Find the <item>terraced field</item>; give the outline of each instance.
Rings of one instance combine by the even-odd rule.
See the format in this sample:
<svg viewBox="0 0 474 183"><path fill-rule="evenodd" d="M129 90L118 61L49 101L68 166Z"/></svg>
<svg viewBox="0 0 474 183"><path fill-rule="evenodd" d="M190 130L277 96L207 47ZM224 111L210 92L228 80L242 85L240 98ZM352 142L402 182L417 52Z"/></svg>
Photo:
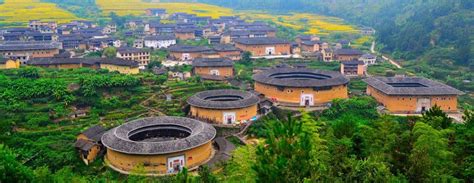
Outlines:
<svg viewBox="0 0 474 183"><path fill-rule="evenodd" d="M181 12L195 14L199 16L210 16L214 18L218 18L220 16L227 16L233 14L233 11L230 9L212 5L197 3L154 3L144 2L140 0L96 0L97 5L102 9L104 15L108 15L110 12L114 12L120 15L143 15L146 9L151 8L162 8L166 9L170 13Z"/></svg>
<svg viewBox="0 0 474 183"><path fill-rule="evenodd" d="M0 24L7 25L25 25L28 21L33 19L45 21L55 21L61 23L69 22L73 20L80 19L69 12L57 7L54 3L43 3L38 0L5 0L3 4L0 4Z"/></svg>

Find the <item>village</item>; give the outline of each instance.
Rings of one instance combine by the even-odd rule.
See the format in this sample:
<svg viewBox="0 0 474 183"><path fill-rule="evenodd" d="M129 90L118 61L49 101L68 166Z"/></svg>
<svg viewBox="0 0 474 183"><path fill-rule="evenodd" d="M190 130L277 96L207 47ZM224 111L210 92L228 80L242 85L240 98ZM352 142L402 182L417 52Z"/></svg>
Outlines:
<svg viewBox="0 0 474 183"><path fill-rule="evenodd" d="M216 19L185 13L169 13L164 9L146 9L145 18L127 20L121 25L110 23L100 26L93 21L78 20L62 24L32 20L25 28L6 28L0 30L0 69L17 69L23 67L33 67L53 69L73 69L86 68L130 75L145 73L166 77L167 81L185 81L196 78L197 83L217 83L228 87L190 93L184 104L177 104L185 116L165 116L158 112L136 118L125 123L109 127L94 125L79 133L73 147L85 164L90 164L100 157L113 170L123 174L132 174L138 164L144 167L140 175L157 176L175 174L186 168L192 171L203 165L213 167L220 161L226 161L230 152L235 148L225 137L233 137L244 144L248 142L245 134L251 125L275 110L287 110L293 113L322 111L331 107L333 101L358 96L369 96L377 101L379 113L401 116L419 116L436 106L460 123L462 122L462 112L458 107L458 99L464 92L437 81L421 77L394 74L370 75L368 69L386 61L373 52L352 47L350 40L329 41L316 35L300 34L293 41L278 37L278 28L266 22L244 20L236 16L222 16ZM357 34L374 35L376 30L364 26ZM350 90L354 81L364 84L361 91ZM334 70L312 67L311 64L336 66ZM249 63L257 60L262 63L262 67L248 67ZM84 112L74 114L77 119L88 114ZM167 93L167 100L177 96Z"/></svg>

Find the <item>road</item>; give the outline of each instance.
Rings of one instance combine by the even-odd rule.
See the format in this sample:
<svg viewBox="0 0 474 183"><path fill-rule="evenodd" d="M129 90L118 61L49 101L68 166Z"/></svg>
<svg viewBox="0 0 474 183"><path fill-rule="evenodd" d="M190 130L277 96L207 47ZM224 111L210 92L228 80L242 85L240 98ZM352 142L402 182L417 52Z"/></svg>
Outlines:
<svg viewBox="0 0 474 183"><path fill-rule="evenodd" d="M382 59L387 60L385 61L389 61L389 63L393 65L399 69L403 68L402 67L401 65L392 59L391 59L386 56L382 54ZM377 42L373 41L370 49L371 53L376 54L377 52L375 51L375 47L376 43Z"/></svg>

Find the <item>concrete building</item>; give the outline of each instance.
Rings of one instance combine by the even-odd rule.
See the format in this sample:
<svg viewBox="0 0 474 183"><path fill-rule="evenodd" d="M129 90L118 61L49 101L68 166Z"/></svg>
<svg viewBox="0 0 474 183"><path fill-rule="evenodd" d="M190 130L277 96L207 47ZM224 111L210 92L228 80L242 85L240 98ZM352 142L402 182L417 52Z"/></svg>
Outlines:
<svg viewBox="0 0 474 183"><path fill-rule="evenodd" d="M421 113L426 111L435 105L439 106L444 112L457 112L457 97L463 94L463 92L444 84L424 78L412 77L374 77L363 80L368 84L367 89L367 94L373 97L390 112L395 113Z"/></svg>
<svg viewBox="0 0 474 183"><path fill-rule="evenodd" d="M371 65L376 64L376 61L377 57L371 54L366 54L362 55L359 59L359 60L364 62L365 65Z"/></svg>
<svg viewBox="0 0 474 183"><path fill-rule="evenodd" d="M210 90L208 91L200 92L189 98L187 101L191 108L188 116L212 123L227 125L234 125L246 122L257 118L258 104L260 100L257 96L251 93L235 90Z"/></svg>
<svg viewBox="0 0 474 183"><path fill-rule="evenodd" d="M339 98L348 98L348 92L347 85L349 80L341 74L337 72L315 70L303 68L278 68L274 69L266 70L254 75L253 78L255 81L255 91L256 91L262 94L267 98L283 106L320 106L330 102L334 99Z"/></svg>
<svg viewBox="0 0 474 183"><path fill-rule="evenodd" d="M118 48L117 51L116 57L119 58L125 59L126 60L130 60L138 62L140 70L141 69L145 69L151 59L150 56L150 51L147 50L130 47L121 47L123 48Z"/></svg>
<svg viewBox="0 0 474 183"><path fill-rule="evenodd" d="M159 35L155 36L148 36L144 38L144 46L150 48L155 48L153 49L160 48L168 48L168 47L176 44L176 37L175 37L171 35Z"/></svg>
<svg viewBox="0 0 474 183"><path fill-rule="evenodd" d="M112 129L102 136L102 143L107 149L106 155L104 159L108 166L117 171L124 174L129 174L139 166L143 166L143 170L142 174L152 176L178 173L184 168L192 170L197 168L211 159L213 155L213 150L212 141L216 135L216 130L210 125L197 120L179 117L150 117L132 121Z"/></svg>

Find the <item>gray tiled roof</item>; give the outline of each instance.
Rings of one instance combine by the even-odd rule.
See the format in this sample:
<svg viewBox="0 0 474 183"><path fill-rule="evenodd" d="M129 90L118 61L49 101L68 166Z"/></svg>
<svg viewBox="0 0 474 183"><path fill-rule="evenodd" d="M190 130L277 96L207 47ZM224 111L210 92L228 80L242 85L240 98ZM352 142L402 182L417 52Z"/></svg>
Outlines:
<svg viewBox="0 0 474 183"><path fill-rule="evenodd" d="M175 36L171 35L157 35L155 36L147 36L143 39L146 40L153 40L151 41L158 40L174 40L176 39Z"/></svg>
<svg viewBox="0 0 474 183"><path fill-rule="evenodd" d="M199 46L181 45L175 45L171 46L167 49L171 52L202 52L210 50L210 48L205 46Z"/></svg>
<svg viewBox="0 0 474 183"><path fill-rule="evenodd" d="M334 86L347 84L350 80L338 72L329 71L315 70L304 68L277 68L273 69L267 70L253 76L253 79L258 82L270 85L288 87L297 87L304 88L321 87Z"/></svg>
<svg viewBox="0 0 474 183"><path fill-rule="evenodd" d="M335 49L335 54L338 55L361 55L365 54L361 51L356 49L337 49L336 51Z"/></svg>
<svg viewBox="0 0 474 183"><path fill-rule="evenodd" d="M277 38L268 37L264 37L260 38L260 37L258 38L239 38L234 40L235 43L243 44L248 45L264 45L281 44L290 44L290 42L289 41Z"/></svg>
<svg viewBox="0 0 474 183"><path fill-rule="evenodd" d="M205 144L211 141L216 135L216 131L213 126L194 119L179 117L172 117L165 116L161 117L154 117L144 118L132 121L112 129L105 133L102 137L102 143L109 149L127 154L144 155L153 155L166 154L185 151ZM178 126L189 130L190 134L188 137L175 140L148 142L140 141L134 141L129 139L129 133L133 131L145 128L159 128L167 125L170 126Z"/></svg>
<svg viewBox="0 0 474 183"><path fill-rule="evenodd" d="M425 78L417 77L371 77L364 80L367 84L380 91L388 95L449 95L460 95L464 94L464 93L454 88L436 81L430 80ZM411 84L405 87L394 87L393 84ZM415 84L416 88L412 85Z"/></svg>
<svg viewBox="0 0 474 183"><path fill-rule="evenodd" d="M251 93L237 90L231 90L227 89L225 90L211 90L200 92L188 98L187 103L193 106L204 108L215 109L234 109L243 108L255 105L259 102L259 98L255 95ZM227 98L234 98L234 99L238 98L238 100L230 101L226 101L212 100L212 98L215 98L218 97L222 99Z"/></svg>
<svg viewBox="0 0 474 183"><path fill-rule="evenodd" d="M195 67L231 67L235 64L231 60L223 58L197 58L199 59L195 59L192 64L194 68Z"/></svg>
<svg viewBox="0 0 474 183"><path fill-rule="evenodd" d="M59 43L53 42L14 42L16 43L8 42L10 43L6 43L0 44L0 51L15 51L19 50L23 51L24 50L41 50L58 49L61 47Z"/></svg>
<svg viewBox="0 0 474 183"><path fill-rule="evenodd" d="M87 64L91 65L96 64L108 64L122 66L138 67L138 63L133 61L126 60L117 58L37 58L35 59L29 60L27 64L29 65L38 66L52 65L67 64Z"/></svg>

